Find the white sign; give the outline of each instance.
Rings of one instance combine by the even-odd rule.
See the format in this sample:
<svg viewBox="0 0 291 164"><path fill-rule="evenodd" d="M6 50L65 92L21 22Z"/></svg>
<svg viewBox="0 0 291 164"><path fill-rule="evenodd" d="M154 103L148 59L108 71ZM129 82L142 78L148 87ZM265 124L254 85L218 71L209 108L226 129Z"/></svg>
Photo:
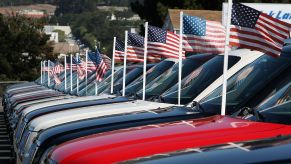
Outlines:
<svg viewBox="0 0 291 164"><path fill-rule="evenodd" d="M273 17L283 21L291 24L291 4L273 3L241 3L243 4L265 13ZM224 26L226 23L227 14L227 10L228 4L227 3L223 3L222 12L222 22Z"/></svg>

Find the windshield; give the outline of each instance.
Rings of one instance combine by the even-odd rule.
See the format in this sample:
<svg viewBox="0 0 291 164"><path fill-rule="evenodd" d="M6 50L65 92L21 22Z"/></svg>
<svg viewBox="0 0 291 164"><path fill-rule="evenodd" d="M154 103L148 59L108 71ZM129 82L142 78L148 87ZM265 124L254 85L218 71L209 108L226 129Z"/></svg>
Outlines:
<svg viewBox="0 0 291 164"><path fill-rule="evenodd" d="M223 67L223 55L217 55L217 56L208 61L204 64L196 69L186 77L182 80L181 91L181 103L184 104L188 103L193 100L196 96L220 76L222 75L223 70L222 65ZM164 102L171 103L177 103L178 101L177 96L178 98L178 84L176 84L167 91L161 96L164 101ZM240 58L235 56L229 56L229 63L228 68L232 67L232 66L240 60Z"/></svg>
<svg viewBox="0 0 291 164"><path fill-rule="evenodd" d="M255 109L254 110L258 112L260 117L260 121L271 122L276 123L291 124L290 115L291 117L291 83L289 83L275 94L271 96L264 101ZM253 114L249 114L245 116L244 115L244 119L254 120L258 120L258 118Z"/></svg>
<svg viewBox="0 0 291 164"><path fill-rule="evenodd" d="M172 67L175 62L173 61L164 60L148 70L146 73L146 84L147 84L152 81L160 75L167 70ZM143 79L143 75L141 75L141 76L132 82L125 88L127 96L129 94L135 93L142 88Z"/></svg>
<svg viewBox="0 0 291 164"><path fill-rule="evenodd" d="M150 82L150 83L146 85L146 98L150 98L150 97L159 95L161 94L169 88L174 85L178 82L178 75L179 63L176 63L175 65L166 71L157 78ZM210 57L206 55L203 54L203 56L201 55L194 56L194 57L183 60L182 69L182 78L183 78L188 75L195 69L211 58L212 58L212 56ZM142 88L138 93L138 94L141 98L143 91Z"/></svg>
<svg viewBox="0 0 291 164"><path fill-rule="evenodd" d="M245 105L245 103L249 100L268 84L271 81L287 68L290 62L290 59L285 57L275 58L265 55L264 55L259 58L253 62L242 69L229 79L227 83L227 96L226 100L227 100L226 104L228 113L231 113ZM221 104L221 99L222 85L216 89L210 94L201 100L203 106L210 110L219 109Z"/></svg>

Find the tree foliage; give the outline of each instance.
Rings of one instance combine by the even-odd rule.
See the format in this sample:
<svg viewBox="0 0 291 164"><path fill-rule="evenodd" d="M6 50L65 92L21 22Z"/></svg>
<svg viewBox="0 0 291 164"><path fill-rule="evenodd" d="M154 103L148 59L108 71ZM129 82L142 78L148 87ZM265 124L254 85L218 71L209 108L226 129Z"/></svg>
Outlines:
<svg viewBox="0 0 291 164"><path fill-rule="evenodd" d="M57 16L51 19L54 23L58 23L61 25L70 25L74 36L91 49L95 49L95 44L99 42L102 53L106 53L110 56L112 52L112 41L114 36L121 38L124 38L124 31L129 29L131 27L138 27L140 22L129 21L125 19L130 18L134 14L131 10L119 11L114 11L110 10L106 11L102 10L98 10L93 4L96 4L97 0L77 0L73 2L68 0L60 0L58 4L57 11L56 10ZM116 16L116 20L111 20L112 13ZM113 1L109 3L116 4L118 1ZM120 2L125 3L125 0ZM84 6L91 6L87 7ZM94 8L91 7L94 6Z"/></svg>
<svg viewBox="0 0 291 164"><path fill-rule="evenodd" d="M16 15L7 17L0 15L0 73L0 79L3 80L11 79L18 80L31 80L35 78L38 74L41 59L46 58L54 58L51 45L46 41L50 38L41 32L42 23L40 23L36 20L32 20L21 16Z"/></svg>
<svg viewBox="0 0 291 164"><path fill-rule="evenodd" d="M57 16L65 14L81 14L79 13L94 11L96 8L96 0L63 0L59 0L57 9L56 9L55 13Z"/></svg>

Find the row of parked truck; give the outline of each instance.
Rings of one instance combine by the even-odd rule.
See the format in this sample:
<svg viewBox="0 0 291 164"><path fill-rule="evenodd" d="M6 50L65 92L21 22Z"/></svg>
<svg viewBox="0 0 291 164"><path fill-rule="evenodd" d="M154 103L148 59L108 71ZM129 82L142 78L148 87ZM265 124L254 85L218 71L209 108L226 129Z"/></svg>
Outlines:
<svg viewBox="0 0 291 164"><path fill-rule="evenodd" d="M33 82L12 85L7 88L3 97L3 104L6 121L10 130L10 136L13 141L18 163L45 163L52 164L75 163L192 163L253 163L276 162L291 162L291 100L291 45L285 44L280 57L274 58L257 51L241 49L231 51L229 55L229 63L226 106L226 116L220 116L221 103L223 55L215 55L197 54L186 58L183 62L181 97L181 105L175 105L178 101L178 62L173 59L168 59L156 64L147 65L145 99L141 101L142 93L142 75L143 67L139 65L128 66L126 77L126 87L122 88L122 75L123 69L117 69L114 73L114 84L113 95L110 91L111 71L106 74L104 80L97 84L97 90L94 81L95 77L94 73L89 74L88 79L79 82L78 89L76 83L77 73L73 71L71 83L71 75L62 73L61 78L67 75L67 80L58 85L54 83L52 78L49 86L47 74ZM125 96L120 96L125 88Z"/></svg>

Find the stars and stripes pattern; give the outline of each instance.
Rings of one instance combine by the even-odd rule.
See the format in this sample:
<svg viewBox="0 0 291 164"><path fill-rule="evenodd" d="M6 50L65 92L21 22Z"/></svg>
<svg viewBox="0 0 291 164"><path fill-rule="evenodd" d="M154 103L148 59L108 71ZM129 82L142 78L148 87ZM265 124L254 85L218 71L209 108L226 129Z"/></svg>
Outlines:
<svg viewBox="0 0 291 164"><path fill-rule="evenodd" d="M48 68L47 61L44 61L43 67L43 71L46 72L48 71Z"/></svg>
<svg viewBox="0 0 291 164"><path fill-rule="evenodd" d="M125 48L124 42L118 39L116 39L115 48L114 56L115 60L115 62L123 62L124 58L124 48L125 50L124 46Z"/></svg>
<svg viewBox="0 0 291 164"><path fill-rule="evenodd" d="M111 60L107 55L103 54L101 54L104 61L106 65L107 69L111 69Z"/></svg>
<svg viewBox="0 0 291 164"><path fill-rule="evenodd" d="M59 74L64 71L64 68L62 64L58 61L56 61L53 68L53 74Z"/></svg>
<svg viewBox="0 0 291 164"><path fill-rule="evenodd" d="M213 54L217 54L222 53L224 52L225 40L225 28L223 27L221 23L213 21L206 20L203 18L198 17L194 16L184 15L183 18L183 49L188 52L204 53Z"/></svg>
<svg viewBox="0 0 291 164"><path fill-rule="evenodd" d="M49 76L52 76L56 85L58 85L62 82L61 81L59 77L59 75L64 69L62 65L61 65L59 61L56 61L55 63L51 61L49 63L49 71L48 69Z"/></svg>
<svg viewBox="0 0 291 164"><path fill-rule="evenodd" d="M88 62L90 58L90 62L91 60L93 65L94 63L96 70L95 68L96 72L96 80L98 81L102 81L103 78L108 68L107 67L101 55L97 49L95 53L89 53L88 56Z"/></svg>
<svg viewBox="0 0 291 164"><path fill-rule="evenodd" d="M85 77L85 62L81 59L79 55L75 57L73 57L73 64L72 66L76 65L76 66L72 68L76 68L75 70L77 71L78 77L79 79L83 80Z"/></svg>
<svg viewBox="0 0 291 164"><path fill-rule="evenodd" d="M71 69L71 61L70 56L66 56L66 68L67 70ZM73 68L73 66L72 65L72 68L75 69L77 68ZM76 66L76 65L75 64L75 66Z"/></svg>
<svg viewBox="0 0 291 164"><path fill-rule="evenodd" d="M88 52L87 65L87 71L90 72L96 71L97 67L96 63L94 62L96 61L95 52Z"/></svg>
<svg viewBox="0 0 291 164"><path fill-rule="evenodd" d="M144 56L144 37L140 36L140 35L132 33L129 33L128 36L127 57L127 61L132 62L143 62ZM160 62L161 60L161 59L160 55L156 56L157 55L147 55L147 60L150 62Z"/></svg>
<svg viewBox="0 0 291 164"><path fill-rule="evenodd" d="M174 32L167 31L163 29L149 25L148 30L148 46L147 48L149 57L150 56L160 56L164 58L179 58L179 35L172 33ZM183 58L185 58L185 54L183 52Z"/></svg>
<svg viewBox="0 0 291 164"><path fill-rule="evenodd" d="M233 3L232 10L231 24L230 35L230 45L234 46L247 48L260 51L266 54L277 58L280 54L284 43L284 40L290 37L290 31L291 25L285 22L279 20L257 10L239 3Z"/></svg>
<svg viewBox="0 0 291 164"><path fill-rule="evenodd" d="M128 34L127 49L127 61L132 62L143 62L144 50L144 37L141 36L137 34L131 33Z"/></svg>

